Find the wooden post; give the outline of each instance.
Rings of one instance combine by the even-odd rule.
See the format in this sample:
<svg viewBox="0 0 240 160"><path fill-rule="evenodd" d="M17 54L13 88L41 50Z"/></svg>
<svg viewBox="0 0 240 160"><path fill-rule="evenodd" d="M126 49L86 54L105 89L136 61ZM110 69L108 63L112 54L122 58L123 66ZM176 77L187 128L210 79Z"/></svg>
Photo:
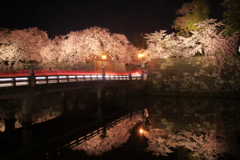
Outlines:
<svg viewBox="0 0 240 160"><path fill-rule="evenodd" d="M132 118L133 114L131 110L130 115L130 121L132 121Z"/></svg>
<svg viewBox="0 0 240 160"><path fill-rule="evenodd" d="M32 65L30 65L29 68L29 84L32 88L33 87L36 85L35 79L34 70Z"/></svg>
<svg viewBox="0 0 240 160"><path fill-rule="evenodd" d="M101 65L102 73L102 78L104 82L105 80L105 70L103 61L101 61Z"/></svg>
<svg viewBox="0 0 240 160"><path fill-rule="evenodd" d="M131 71L129 71L129 80L131 81L132 80Z"/></svg>
<svg viewBox="0 0 240 160"><path fill-rule="evenodd" d="M107 131L105 123L103 126L103 132L101 136L99 137L102 139L106 138L106 133Z"/></svg>

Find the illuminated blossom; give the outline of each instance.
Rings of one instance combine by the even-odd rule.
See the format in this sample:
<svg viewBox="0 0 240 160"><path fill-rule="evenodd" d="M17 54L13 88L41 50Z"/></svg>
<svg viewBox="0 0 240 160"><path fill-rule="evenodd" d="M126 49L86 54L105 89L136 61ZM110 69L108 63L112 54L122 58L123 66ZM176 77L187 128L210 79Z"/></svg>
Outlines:
<svg viewBox="0 0 240 160"><path fill-rule="evenodd" d="M73 31L66 35L57 37L49 44L48 48L44 48L42 51L42 55L46 61L68 62L72 65L76 65L80 62L86 62L87 60L100 59L103 54L107 55L109 61L114 61L121 62L130 63L132 59L131 56L135 52L132 48L127 39L124 35L118 34L114 34L110 33L108 29L101 28L97 27L93 27L80 31Z"/></svg>
<svg viewBox="0 0 240 160"><path fill-rule="evenodd" d="M1 66L8 70L11 69L13 70L18 69L22 69L24 63L28 63L32 61L39 62L41 62L42 58L40 54L40 51L42 48L47 46L49 40L47 36L46 32L39 30L36 28L27 28L29 29L17 30L13 30L13 31L6 29L1 29L0 34L0 59L1 61L6 63L7 64Z"/></svg>
<svg viewBox="0 0 240 160"><path fill-rule="evenodd" d="M201 28L201 30L191 31L191 36L187 38L182 36L178 36L174 33L168 35L165 30L160 30L160 32L156 32L148 34L146 34L147 43L148 47L145 52L147 57L147 61L149 61L153 58L181 57L192 57L199 54L207 56L214 56L214 62L219 72L224 66L225 61L225 57L232 56L236 55L238 45L238 41L239 37L237 35L238 31L231 37L224 36L219 28L224 25L222 22L218 22L214 19L209 19L195 24L197 28Z"/></svg>
<svg viewBox="0 0 240 160"><path fill-rule="evenodd" d="M193 156L196 156L200 158L211 160L215 160L219 158L220 157L224 157L223 154L226 153L237 153L238 148L236 142L236 138L237 137L232 134L228 134L221 130L214 131L202 133L191 131L182 130L180 131L176 131L168 129L150 129L150 131L148 132L144 132L145 136L149 139L149 144L147 150L149 151L153 151L153 154L159 156L159 155L164 156L168 156L168 153L173 153L172 148L181 147L187 148L188 149L194 153Z"/></svg>

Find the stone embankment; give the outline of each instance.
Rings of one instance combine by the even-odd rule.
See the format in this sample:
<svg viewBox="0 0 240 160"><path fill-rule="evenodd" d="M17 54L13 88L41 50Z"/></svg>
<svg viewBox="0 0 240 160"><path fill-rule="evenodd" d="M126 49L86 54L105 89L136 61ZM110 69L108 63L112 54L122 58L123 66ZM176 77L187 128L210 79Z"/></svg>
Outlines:
<svg viewBox="0 0 240 160"><path fill-rule="evenodd" d="M216 66L213 62L213 58L209 58L208 60L205 60L204 57L180 58L153 59L148 65L148 77L147 81L148 85L148 89L147 94L152 95L191 95L196 96L200 95L209 96L239 96L240 90L240 56L236 57L227 58L224 69L219 73L215 73Z"/></svg>

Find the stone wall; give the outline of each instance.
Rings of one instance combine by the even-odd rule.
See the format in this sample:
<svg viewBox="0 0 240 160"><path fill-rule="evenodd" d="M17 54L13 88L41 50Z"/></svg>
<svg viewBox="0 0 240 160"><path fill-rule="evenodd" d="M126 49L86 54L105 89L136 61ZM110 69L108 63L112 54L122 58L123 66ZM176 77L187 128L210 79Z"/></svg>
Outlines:
<svg viewBox="0 0 240 160"><path fill-rule="evenodd" d="M103 63L104 65L105 71L121 72L126 72L126 67L125 63L121 63L113 62L104 61ZM97 70L101 71L101 63L103 62L99 61L94 61L94 70Z"/></svg>
<svg viewBox="0 0 240 160"><path fill-rule="evenodd" d="M147 78L148 86L148 94L153 95L167 95L188 93L193 94L197 96L197 93L202 93L206 94L211 93L217 94L218 93L224 94L232 92L239 93L240 89L240 56L236 57L233 57L226 60L225 68L223 69L221 73L215 73L216 67L213 62L213 58L209 58L208 60L204 60L204 57L178 58L153 59L148 65L148 80Z"/></svg>
<svg viewBox="0 0 240 160"><path fill-rule="evenodd" d="M120 72L124 72L126 71L126 67L125 63L120 63L108 61L104 61L103 64L104 62L104 67L106 71ZM94 70L101 71L101 64L102 62L100 61L92 60L87 63L80 63L78 64L77 69L82 70Z"/></svg>
<svg viewBox="0 0 240 160"><path fill-rule="evenodd" d="M94 65L95 61L92 60L87 63L78 63L78 69L81 70L94 70Z"/></svg>

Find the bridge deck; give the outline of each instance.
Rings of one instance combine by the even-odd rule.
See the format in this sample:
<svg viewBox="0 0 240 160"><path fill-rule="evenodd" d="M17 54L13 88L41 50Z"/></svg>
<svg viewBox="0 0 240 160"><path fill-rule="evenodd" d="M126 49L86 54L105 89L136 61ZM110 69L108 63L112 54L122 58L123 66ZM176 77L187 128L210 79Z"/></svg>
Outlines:
<svg viewBox="0 0 240 160"><path fill-rule="evenodd" d="M88 89L99 88L99 86L104 86L108 85L115 86L120 86L124 83L131 81L140 81L143 79L139 73L134 75L104 75L106 76L98 75L54 75L36 76L14 77L0 77L0 100L12 99L23 98L27 98L39 95L40 94L45 93L61 92L80 89Z"/></svg>

